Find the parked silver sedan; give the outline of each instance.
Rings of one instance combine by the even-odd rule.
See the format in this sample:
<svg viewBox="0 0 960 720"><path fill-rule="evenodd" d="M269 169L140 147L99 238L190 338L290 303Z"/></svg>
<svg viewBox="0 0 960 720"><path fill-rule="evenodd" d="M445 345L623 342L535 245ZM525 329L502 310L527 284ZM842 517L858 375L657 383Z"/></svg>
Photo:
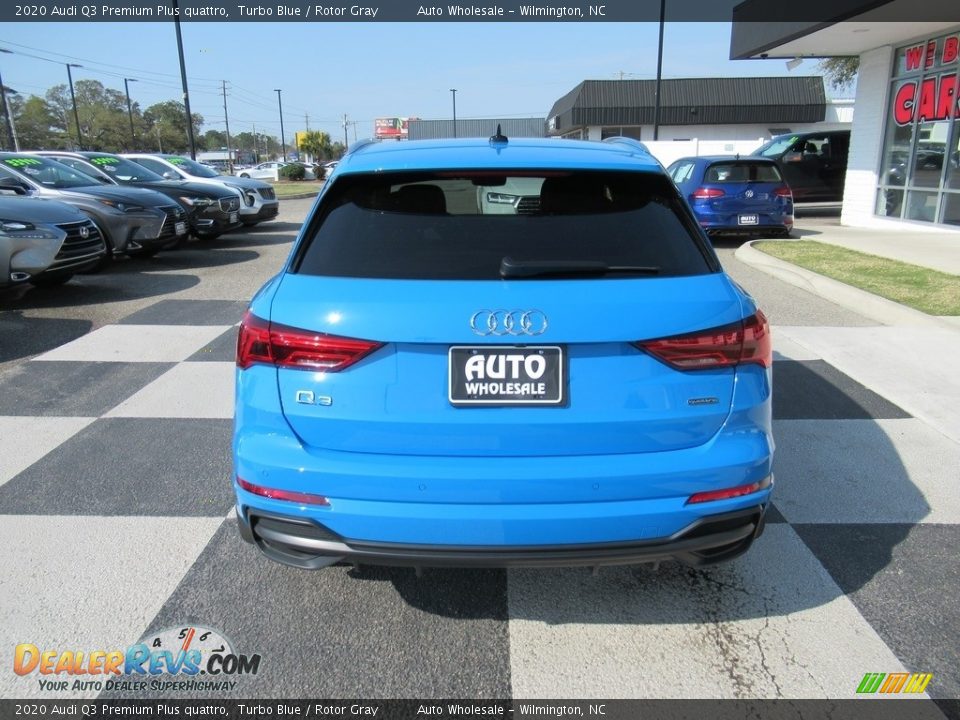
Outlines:
<svg viewBox="0 0 960 720"><path fill-rule="evenodd" d="M4 195L0 200L0 288L27 282L35 284L60 284L69 280L73 274L96 266L106 254L106 244L96 225L84 214L72 206L57 201Z"/></svg>

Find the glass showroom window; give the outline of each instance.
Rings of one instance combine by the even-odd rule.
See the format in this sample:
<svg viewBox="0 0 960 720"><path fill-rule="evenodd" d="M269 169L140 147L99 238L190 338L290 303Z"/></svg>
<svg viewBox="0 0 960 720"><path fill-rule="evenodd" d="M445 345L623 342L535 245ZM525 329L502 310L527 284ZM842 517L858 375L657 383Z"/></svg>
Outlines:
<svg viewBox="0 0 960 720"><path fill-rule="evenodd" d="M960 199L954 196L960 189L960 172L957 167L960 124L955 119L959 116L960 84L958 73L960 50L960 31L900 48L896 53L879 179L876 214L918 221L960 224Z"/></svg>

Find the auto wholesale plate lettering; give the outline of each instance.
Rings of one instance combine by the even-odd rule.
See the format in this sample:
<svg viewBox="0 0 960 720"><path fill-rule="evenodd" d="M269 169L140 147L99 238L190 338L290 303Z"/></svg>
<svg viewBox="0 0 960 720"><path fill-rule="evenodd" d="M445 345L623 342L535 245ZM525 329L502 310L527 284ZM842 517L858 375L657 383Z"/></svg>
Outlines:
<svg viewBox="0 0 960 720"><path fill-rule="evenodd" d="M449 349L448 398L451 404L458 406L479 405L559 405L565 401L564 361L562 348L557 346L454 346Z"/></svg>

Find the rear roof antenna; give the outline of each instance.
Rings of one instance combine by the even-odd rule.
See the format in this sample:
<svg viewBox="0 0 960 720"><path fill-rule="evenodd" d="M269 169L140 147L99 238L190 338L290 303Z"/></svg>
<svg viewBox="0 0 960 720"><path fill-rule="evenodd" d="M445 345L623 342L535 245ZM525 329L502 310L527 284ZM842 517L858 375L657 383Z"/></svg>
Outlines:
<svg viewBox="0 0 960 720"><path fill-rule="evenodd" d="M501 128L501 124L498 122L497 127L496 134L490 137L489 140L491 144L508 144L508 138L502 134Z"/></svg>

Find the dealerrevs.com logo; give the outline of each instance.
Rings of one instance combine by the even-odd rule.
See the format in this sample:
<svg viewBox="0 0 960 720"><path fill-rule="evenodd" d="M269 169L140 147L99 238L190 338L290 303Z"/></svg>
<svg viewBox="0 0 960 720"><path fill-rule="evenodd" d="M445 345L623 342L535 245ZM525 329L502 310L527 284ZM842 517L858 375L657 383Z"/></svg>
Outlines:
<svg viewBox="0 0 960 720"><path fill-rule="evenodd" d="M259 654L238 654L223 634L213 629L195 625L170 628L148 636L125 649L65 650L41 648L31 643L17 644L14 656L14 672L20 676L36 676L41 691L197 691L212 692L233 690L237 684L233 677L258 674L261 658Z"/></svg>

